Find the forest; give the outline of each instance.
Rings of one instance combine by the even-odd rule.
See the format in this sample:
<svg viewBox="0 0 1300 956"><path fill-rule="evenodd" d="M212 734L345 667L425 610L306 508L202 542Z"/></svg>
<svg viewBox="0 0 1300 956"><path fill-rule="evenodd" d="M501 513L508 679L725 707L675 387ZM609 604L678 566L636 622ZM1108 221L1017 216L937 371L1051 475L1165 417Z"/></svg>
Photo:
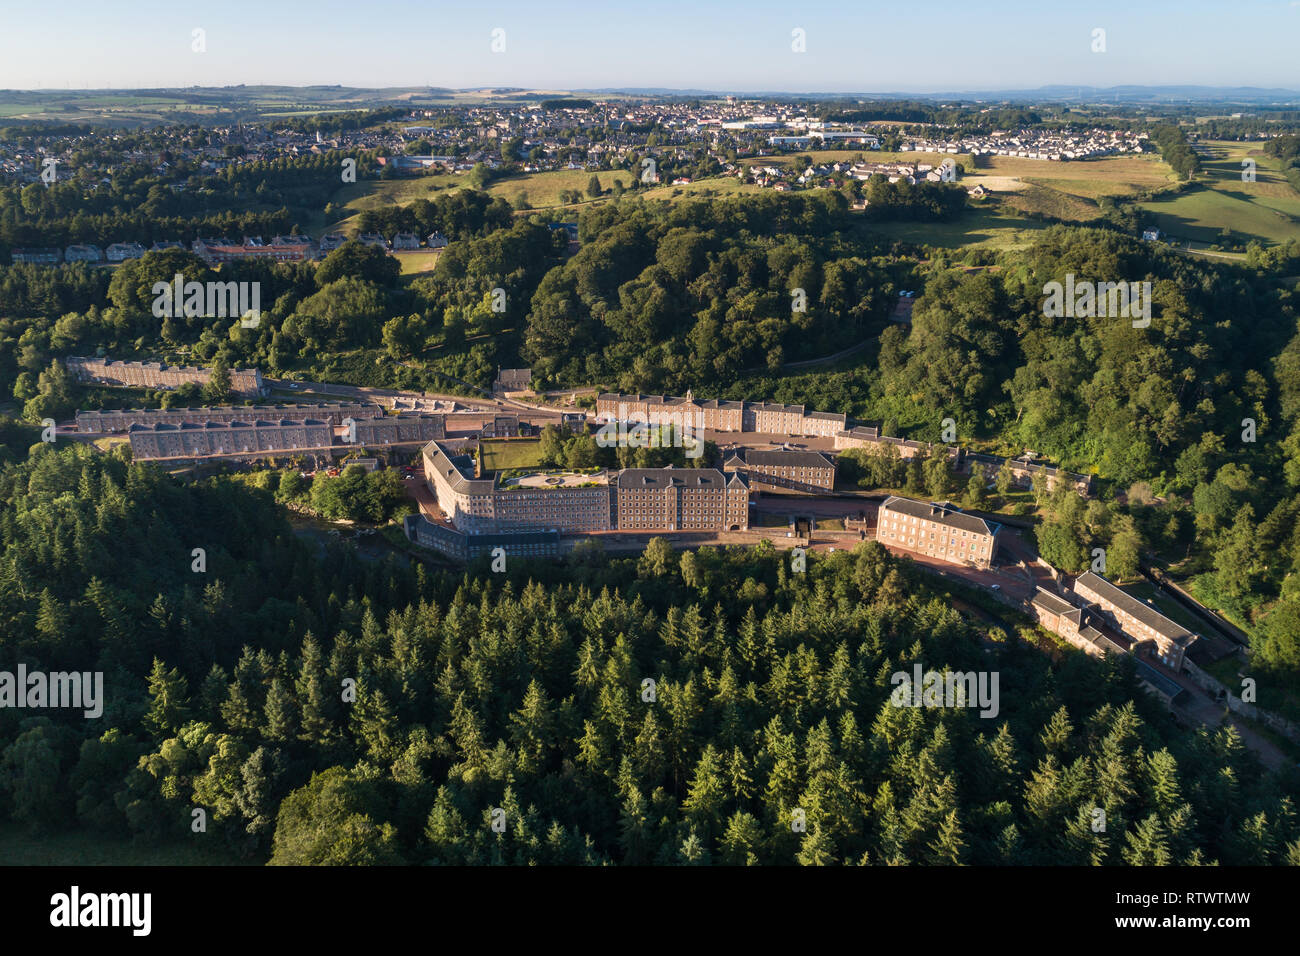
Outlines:
<svg viewBox="0 0 1300 956"><path fill-rule="evenodd" d="M960 614L936 583L874 543L811 561L801 574L771 547L677 553L659 538L638 558L608 558L591 548L560 564L511 561L505 573L363 559L346 546L315 552L292 532L271 491L221 477L188 483L115 455L39 444L0 467L0 669L102 670L108 695L102 719L0 710L0 817L34 832L125 833L144 843L206 841L238 859L276 864L1003 864L1300 863L1294 777L1263 772L1232 729L1182 728L1136 685L1130 659L1093 660L1019 626L996 626ZM999 714L988 720L969 707L899 707L891 703L891 674L923 668L999 674ZM205 549L206 567L194 570L193 548Z"/></svg>
<svg viewBox="0 0 1300 956"><path fill-rule="evenodd" d="M539 385L595 384L618 390L788 402L880 424L885 434L934 441L951 418L960 444L1006 456L1034 452L1068 469L1098 476L1103 500L1090 504L1042 493L1020 506L1040 515L1038 549L1056 568L1083 570L1094 547L1106 548L1122 569L1149 558L1178 571L1200 598L1254 633L1254 668L1276 688L1292 687L1300 669L1300 533L1300 352L1296 292L1275 280L1294 262L1294 248L1253 249L1242 266L1195 259L1107 228L1049 227L1024 251L967 256L968 266L865 236L837 190L665 204L625 198L586 209L579 220L580 248L570 255L564 235L533 216L509 217L500 201L466 190L413 205L414 228L439 228L452 239L432 274L401 278L393 257L352 242L329 254L320 265L247 263L223 266L219 277L261 282L264 320L256 330L202 317L155 318L149 310L151 285L180 271L199 281L217 275L188 253L170 249L121 266L110 279L87 267L0 267L6 315L0 318L0 391L12 393L29 423L125 398L73 384L58 360L67 354L170 355L189 361L358 384L446 390L488 385L498 366L530 365ZM1072 274L1081 280L1151 282L1152 321L1146 329L1121 318L1050 318L1043 308L1045 286ZM937 470L848 455L845 475L865 485L983 500L981 489L956 485ZM572 436L548 441L546 460L556 465L615 463ZM863 345L853 361L800 372L782 366ZM886 318L902 289L920 289L908 326ZM170 392L148 397L161 405L202 397ZM504 291L505 311L496 309L494 288ZM1279 710L1294 714L1300 703L1290 698Z"/></svg>
<svg viewBox="0 0 1300 956"><path fill-rule="evenodd" d="M585 211L579 223L582 247L559 268L548 271L532 297L522 353L543 381L598 381L626 391L681 391L704 382L727 383L752 366L774 370L787 361L829 354L857 342L883 322L894 286L889 259L873 257L867 248L843 232L849 224L847 202L839 192L827 191L809 197L765 195L735 201L607 204Z"/></svg>

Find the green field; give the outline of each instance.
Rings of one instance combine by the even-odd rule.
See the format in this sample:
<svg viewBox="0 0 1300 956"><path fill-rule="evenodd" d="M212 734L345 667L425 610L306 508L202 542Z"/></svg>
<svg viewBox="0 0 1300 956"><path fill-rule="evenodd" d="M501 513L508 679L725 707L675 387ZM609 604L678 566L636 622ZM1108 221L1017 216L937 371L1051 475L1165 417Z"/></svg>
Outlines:
<svg viewBox="0 0 1300 956"><path fill-rule="evenodd" d="M696 180L692 183L678 186L661 185L637 194L649 200L664 200L668 201L689 199L712 198L728 198L743 194L750 195L763 192L763 188L752 183L744 182L734 176L719 176Z"/></svg>
<svg viewBox="0 0 1300 956"><path fill-rule="evenodd" d="M980 248L1002 250L1025 248L1032 244L1036 232L1047 227L1048 223L1020 217L1013 212L993 206L980 206L976 205L955 222L889 222L873 223L865 221L857 228L875 237L949 249L968 248Z"/></svg>
<svg viewBox="0 0 1300 956"><path fill-rule="evenodd" d="M336 232L348 232L355 228L355 218L363 211L378 209L393 205L406 206L420 198L431 199L436 195L462 188L463 177L447 174L384 180L364 180L353 184L341 185L328 201L343 208L343 214L327 220L322 210L303 224L303 232L315 236Z"/></svg>
<svg viewBox="0 0 1300 956"><path fill-rule="evenodd" d="M1202 157L1203 172L1191 190L1172 198L1143 203L1142 207L1155 214L1160 228L1172 239L1200 243L1217 243L1223 228L1229 229L1240 238L1257 238L1269 244L1300 238L1300 197L1281 175L1276 160L1265 155L1256 143L1213 142L1204 144L1212 150L1210 157ZM1242 182L1242 159L1251 158L1256 162L1256 182Z"/></svg>
<svg viewBox="0 0 1300 956"><path fill-rule="evenodd" d="M322 212L303 225L303 231L310 235L353 231L356 227L356 218L361 212L393 206L405 206L421 198L430 198L464 188L465 175L446 174L418 176L391 180L369 180L341 186L329 201L343 208L343 215L327 220ZM526 194L529 206L536 210L555 209L578 210L596 200L588 199L584 193L593 173L588 170L557 170L508 177L490 184L487 192L517 205L521 195ZM604 190L611 190L616 179L626 186L632 181L632 173L622 170L596 172ZM583 193L583 201L577 205L560 203L560 192L575 189Z"/></svg>
<svg viewBox="0 0 1300 956"><path fill-rule="evenodd" d="M530 440L509 439L507 440L484 440L479 443L483 472L533 468L540 467L540 441Z"/></svg>
<svg viewBox="0 0 1300 956"><path fill-rule="evenodd" d="M517 206L520 195L526 194L529 205L536 209L562 207L560 192L567 190L577 190L583 194L583 206L591 201L586 195L586 189L593 172L588 169L576 170L558 170L512 176L492 183L488 188L490 195L503 197ZM632 173L624 170L596 172L603 190L611 190L616 179L626 186L632 181ZM570 205L564 208L578 209L578 206Z"/></svg>
<svg viewBox="0 0 1300 956"><path fill-rule="evenodd" d="M1062 162L1013 157L987 157L973 175L963 176L961 181L968 189L983 184L1007 215L1047 216L1067 222L1087 222L1103 215L1099 200L1104 197L1115 199L1137 198L1171 184L1174 178L1169 167L1155 156L1114 156L1094 160Z"/></svg>

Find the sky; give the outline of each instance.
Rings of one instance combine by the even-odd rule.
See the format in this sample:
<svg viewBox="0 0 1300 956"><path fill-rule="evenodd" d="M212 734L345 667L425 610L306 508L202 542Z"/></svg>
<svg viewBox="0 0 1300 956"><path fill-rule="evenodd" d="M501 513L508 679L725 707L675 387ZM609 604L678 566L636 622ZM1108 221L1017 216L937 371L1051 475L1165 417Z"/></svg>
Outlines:
<svg viewBox="0 0 1300 956"><path fill-rule="evenodd" d="M838 93L1003 90L1061 84L1098 87L1179 84L1300 88L1300 0L1074 2L1070 0L881 2L877 0L605 0L534 0L530 2L335 0L222 0L218 3L82 0L0 0L0 89L117 89L248 84L541 89L654 88ZM205 49L196 53L194 31L202 29ZM795 52L795 30L803 31L804 52Z"/></svg>

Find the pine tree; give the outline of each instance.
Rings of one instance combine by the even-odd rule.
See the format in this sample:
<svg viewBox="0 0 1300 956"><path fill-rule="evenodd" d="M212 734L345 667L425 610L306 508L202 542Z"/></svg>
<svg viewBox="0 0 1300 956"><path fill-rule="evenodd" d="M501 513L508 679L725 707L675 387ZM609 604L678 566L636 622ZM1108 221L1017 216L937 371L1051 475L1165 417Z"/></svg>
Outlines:
<svg viewBox="0 0 1300 956"><path fill-rule="evenodd" d="M160 659L155 658L148 680L148 691L151 701L150 709L143 718L143 723L151 732L156 741L173 735L188 718L188 682L177 668L167 669Z"/></svg>
<svg viewBox="0 0 1300 956"><path fill-rule="evenodd" d="M267 738L278 743L286 743L295 738L297 732L296 719L296 704L290 691L279 677L274 677L270 683L264 708L265 722L264 733Z"/></svg>

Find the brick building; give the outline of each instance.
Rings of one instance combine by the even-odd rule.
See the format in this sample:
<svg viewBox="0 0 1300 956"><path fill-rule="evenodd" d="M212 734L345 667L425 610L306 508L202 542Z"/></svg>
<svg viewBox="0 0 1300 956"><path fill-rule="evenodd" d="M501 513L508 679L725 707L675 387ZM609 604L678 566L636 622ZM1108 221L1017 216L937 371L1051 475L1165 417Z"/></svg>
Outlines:
<svg viewBox="0 0 1300 956"><path fill-rule="evenodd" d="M454 559L464 561L484 556L493 556L494 549L501 548L507 558L533 558L557 556L560 552L560 533L556 530L525 530L491 533L466 533L446 524L432 522L422 515L408 515L404 520L404 531L407 538L417 545L435 550Z"/></svg>
<svg viewBox="0 0 1300 956"><path fill-rule="evenodd" d="M879 508L877 524L877 539L888 546L948 562L986 569L990 567L996 551L997 536L1000 526L946 505L891 496Z"/></svg>
<svg viewBox="0 0 1300 956"><path fill-rule="evenodd" d="M366 446L425 443L446 438L445 415L416 413L354 419L355 444Z"/></svg>
<svg viewBox="0 0 1300 956"><path fill-rule="evenodd" d="M1198 636L1093 572L1086 572L1078 577L1073 584L1073 592L1083 601L1095 606L1107 620L1135 643L1134 651L1140 654L1148 653L1175 672L1181 669L1187 649L1196 641Z"/></svg>
<svg viewBox="0 0 1300 956"><path fill-rule="evenodd" d="M746 473L751 488L757 491L766 489L802 491L812 493L834 490L836 467L834 459L820 452L777 449L769 450L739 448L725 455L724 471Z"/></svg>
<svg viewBox="0 0 1300 956"><path fill-rule="evenodd" d="M382 416L384 412L381 406L363 403L305 403L299 404L208 406L193 408L102 410L77 410L75 418L78 431L92 434L125 432L133 425L174 424L201 424L209 422L298 420L310 418L338 425L346 418L357 420Z"/></svg>
<svg viewBox="0 0 1300 956"><path fill-rule="evenodd" d="M218 456L257 455L327 450L332 446L333 428L328 422L312 419L298 421L286 419L278 422L254 421L137 425L131 426L128 433L135 460L188 459Z"/></svg>
<svg viewBox="0 0 1300 956"><path fill-rule="evenodd" d="M441 510L455 528L462 531L491 532L534 527L553 528L568 535L613 530L642 531L712 531L745 530L748 526L749 485L743 474L726 475L714 469L629 469L614 474L534 473L506 480L475 478L468 457L452 458L438 442L430 442L423 450L424 472Z"/></svg>
<svg viewBox="0 0 1300 956"><path fill-rule="evenodd" d="M749 402L696 399L690 391L683 397L613 393L602 393L597 398L597 416L608 421L633 421L661 425L673 424L682 427L723 431L832 437L846 426L846 415L806 411L804 406Z"/></svg>
<svg viewBox="0 0 1300 956"><path fill-rule="evenodd" d="M1069 643L1091 655L1099 657L1111 652L1128 653L1133 647L1132 641L1122 634L1115 631L1091 609L1079 606L1039 586L1030 601L1029 609L1042 626L1066 639Z"/></svg>
<svg viewBox="0 0 1300 956"><path fill-rule="evenodd" d="M619 472L614 484L615 494L616 527L621 531L714 531L743 530L748 527L748 484L740 474L725 475L715 469L664 469L627 469Z"/></svg>
<svg viewBox="0 0 1300 956"><path fill-rule="evenodd" d="M111 386L157 389L173 389L186 384L207 385L211 371L205 368L168 366L157 362L150 363L117 361L107 358L70 356L65 361L66 367L79 381ZM229 369L231 391L237 395L254 398L263 396L268 391L258 369Z"/></svg>

